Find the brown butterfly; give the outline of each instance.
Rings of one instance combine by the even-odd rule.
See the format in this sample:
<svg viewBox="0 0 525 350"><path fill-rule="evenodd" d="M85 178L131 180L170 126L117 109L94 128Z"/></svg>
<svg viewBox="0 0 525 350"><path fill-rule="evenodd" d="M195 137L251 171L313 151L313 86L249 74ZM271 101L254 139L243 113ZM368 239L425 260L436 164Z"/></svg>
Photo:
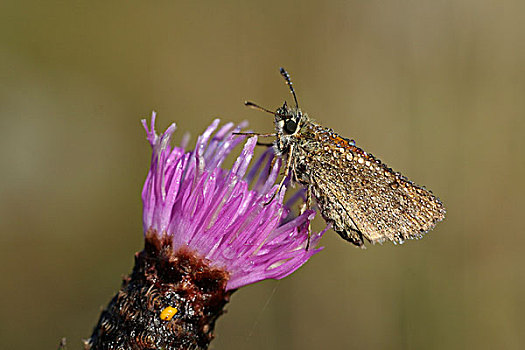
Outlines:
<svg viewBox="0 0 525 350"><path fill-rule="evenodd" d="M286 102L274 112L250 102L244 102L249 106L274 114L276 133L261 136L276 136L273 146L276 154L285 161L285 176L281 182L281 187L287 177L306 188L306 207L310 207L312 195L316 200L317 204L323 217L341 237L357 246L363 246L365 239L373 243L389 240L395 243L402 243L407 239L420 238L440 221L444 219L445 209L441 201L428 190L410 181L399 173L395 172L369 153L356 146L354 141L340 136L331 129L319 125L300 109L296 97L289 74L281 67L280 72L289 87L295 102L295 107L289 107Z"/></svg>

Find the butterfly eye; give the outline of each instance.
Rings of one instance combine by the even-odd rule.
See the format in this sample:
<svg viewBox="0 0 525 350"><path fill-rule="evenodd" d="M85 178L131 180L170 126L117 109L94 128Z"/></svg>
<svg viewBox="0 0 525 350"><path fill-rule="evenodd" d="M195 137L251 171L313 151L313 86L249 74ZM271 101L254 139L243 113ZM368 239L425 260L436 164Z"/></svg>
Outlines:
<svg viewBox="0 0 525 350"><path fill-rule="evenodd" d="M292 119L288 119L285 123L284 129L286 133L291 134L295 133L295 132L297 128L297 123L296 121Z"/></svg>

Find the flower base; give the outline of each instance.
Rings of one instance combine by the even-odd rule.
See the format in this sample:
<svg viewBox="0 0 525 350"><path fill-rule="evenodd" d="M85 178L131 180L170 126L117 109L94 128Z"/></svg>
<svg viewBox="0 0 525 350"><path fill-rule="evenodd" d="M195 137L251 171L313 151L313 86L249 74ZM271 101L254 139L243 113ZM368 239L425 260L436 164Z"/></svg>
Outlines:
<svg viewBox="0 0 525 350"><path fill-rule="evenodd" d="M208 261L188 249L181 248L173 252L170 237L159 235L155 232L149 231L146 235L144 251L135 254L135 266L131 275L124 279L120 290L102 313L90 339L86 340L86 349L206 349L213 338L213 332L216 319L223 313L223 309L234 290L225 291L229 276L228 272L210 266Z"/></svg>

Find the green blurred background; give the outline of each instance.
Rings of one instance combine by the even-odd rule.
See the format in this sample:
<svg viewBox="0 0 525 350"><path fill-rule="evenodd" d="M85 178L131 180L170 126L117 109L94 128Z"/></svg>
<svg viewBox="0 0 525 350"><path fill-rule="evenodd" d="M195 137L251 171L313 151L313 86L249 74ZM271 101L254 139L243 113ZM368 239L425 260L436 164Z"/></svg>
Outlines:
<svg viewBox="0 0 525 350"><path fill-rule="evenodd" d="M0 226L0 349L55 349L61 336L67 337L70 349L81 348L80 338L88 338L100 312L119 287L121 276L131 271L134 253L142 248L140 191L149 164L150 150L138 120L157 110L159 131L175 120L179 127L178 140L186 130L196 136L217 115L228 121L249 120L254 131L272 132L271 116L244 108L242 102L247 98L273 109L291 97L277 70L282 65L290 71L303 108L325 126L330 126L411 179L432 189L449 209L447 219L421 241L411 241L401 247L388 244L359 251L330 231L321 242L327 248L293 275L280 282L267 281L238 290L217 325L213 349L525 349L525 236L520 217L524 216L525 52L524 1L424 1L250 2L177 2L3 1L0 5ZM323 227L323 220L316 219L315 229Z"/></svg>

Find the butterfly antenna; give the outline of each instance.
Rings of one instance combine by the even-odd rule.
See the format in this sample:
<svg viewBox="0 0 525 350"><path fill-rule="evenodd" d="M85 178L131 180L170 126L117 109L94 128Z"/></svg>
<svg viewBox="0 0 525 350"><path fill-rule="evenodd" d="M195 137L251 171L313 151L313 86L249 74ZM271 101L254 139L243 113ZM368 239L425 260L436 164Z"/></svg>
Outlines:
<svg viewBox="0 0 525 350"><path fill-rule="evenodd" d="M297 109L299 109L298 102L293 86L289 73L283 68L281 66L280 71L281 75L283 76L286 82L289 87L294 99L295 103Z"/></svg>
<svg viewBox="0 0 525 350"><path fill-rule="evenodd" d="M274 112L266 108L260 106L250 101L245 101L244 104L249 107L255 109L268 113L274 115L280 116L284 118L288 117L286 116L276 112Z"/></svg>
<svg viewBox="0 0 525 350"><path fill-rule="evenodd" d="M263 111L264 112L269 113L273 115L276 113L270 110L260 106L250 101L245 101L244 104L249 107L252 108Z"/></svg>

